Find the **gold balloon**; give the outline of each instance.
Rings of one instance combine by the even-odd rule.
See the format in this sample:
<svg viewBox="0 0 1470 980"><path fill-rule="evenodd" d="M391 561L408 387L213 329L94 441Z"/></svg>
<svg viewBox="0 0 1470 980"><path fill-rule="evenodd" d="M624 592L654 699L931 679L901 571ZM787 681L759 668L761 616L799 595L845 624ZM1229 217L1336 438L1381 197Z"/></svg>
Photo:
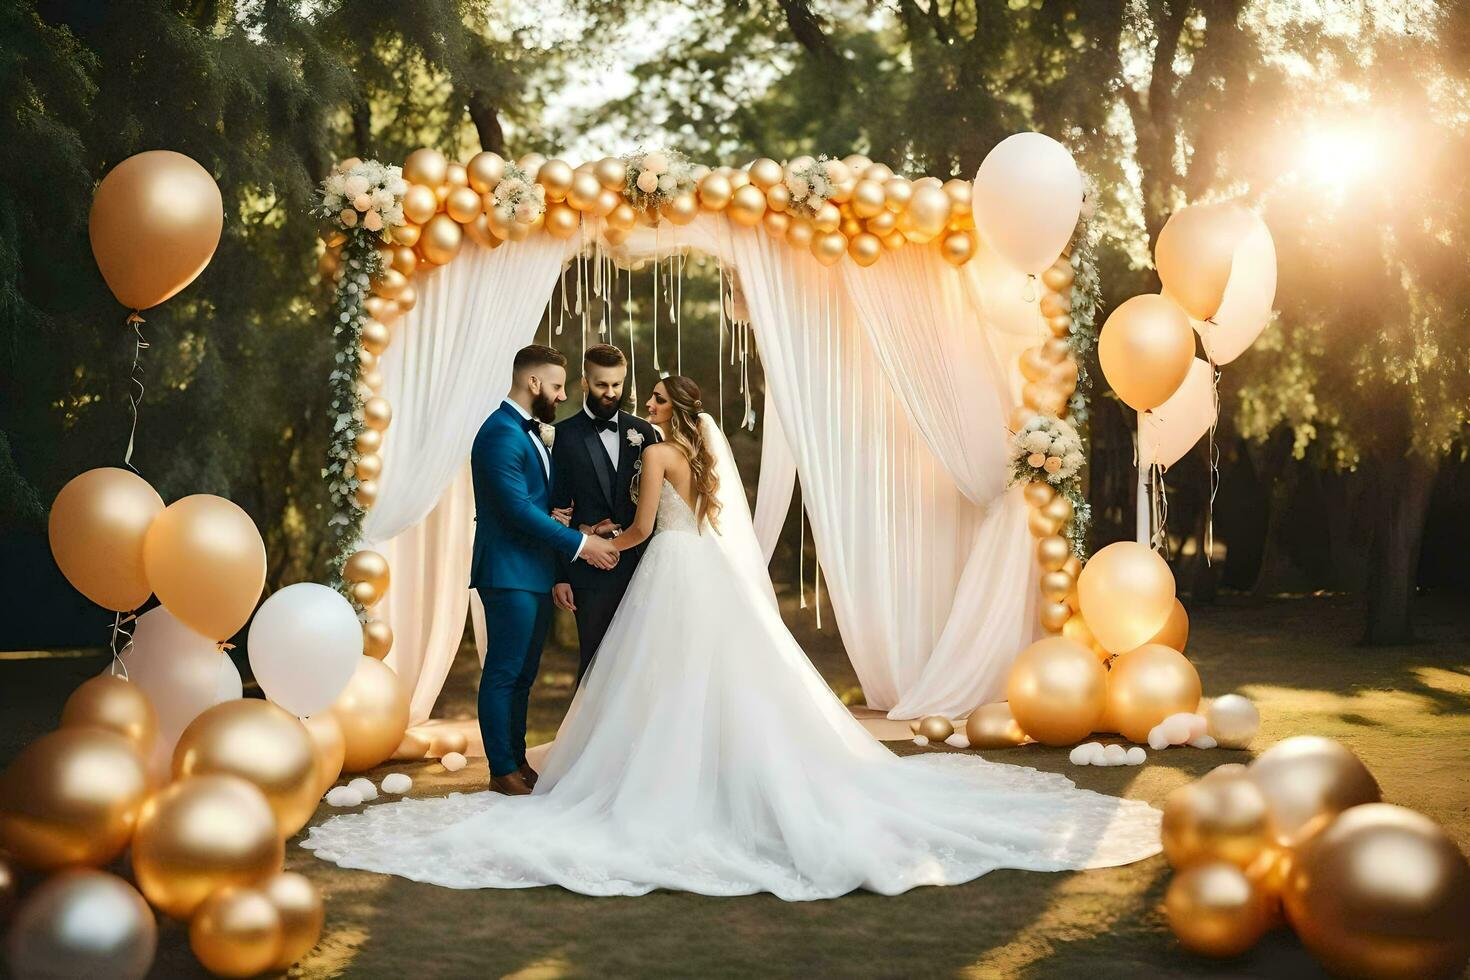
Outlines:
<svg viewBox="0 0 1470 980"><path fill-rule="evenodd" d="M896 215L904 212L912 200L914 192L914 184L901 177L890 177L884 181L885 201L885 208ZM870 172L864 176L868 179L873 179Z"/></svg>
<svg viewBox="0 0 1470 980"><path fill-rule="evenodd" d="M924 236L933 237L943 232L948 222L950 211L950 200L941 187L927 186L915 186L905 214L912 220L914 229Z"/></svg>
<svg viewBox="0 0 1470 980"><path fill-rule="evenodd" d="M885 196L883 186L877 182L865 179L860 181L855 185L852 197L852 208L855 215L863 219L871 218L885 211Z"/></svg>
<svg viewBox="0 0 1470 980"><path fill-rule="evenodd" d="M1151 729L1172 714L1194 712L1198 706L1201 692L1200 679L1193 665L1178 651L1159 645L1145 645L1119 656L1113 661L1107 684L1108 717L1118 726L1119 733L1132 742L1145 742ZM1090 615L1087 622L1096 634L1097 624ZM1083 581L1092 565L1090 561L1083 573Z"/></svg>
<svg viewBox="0 0 1470 980"><path fill-rule="evenodd" d="M1099 642L1111 652L1120 653L1142 646L1165 626L1173 608L1176 587L1172 573L1164 559L1147 546L1136 542L1123 541L1111 544L1099 550L1087 563L1079 577L1078 589L1082 610Z"/></svg>
<svg viewBox="0 0 1470 980"><path fill-rule="evenodd" d="M1047 289L1057 293L1063 293L1069 291L1074 281L1075 274L1069 258L1061 257L1042 273L1042 282Z"/></svg>
<svg viewBox="0 0 1470 980"><path fill-rule="evenodd" d="M505 170L505 161L495 152L484 151L475 155L466 166L468 185L478 193L483 195L492 191L502 178Z"/></svg>
<svg viewBox="0 0 1470 980"><path fill-rule="evenodd" d="M375 480L361 480L354 494L354 500L361 509L368 510L375 504L378 492L378 486Z"/></svg>
<svg viewBox="0 0 1470 980"><path fill-rule="evenodd" d="M376 480L381 474L383 465L381 456L377 454L360 455L355 464L355 473L358 478L364 480ZM370 388L374 387L369 381Z"/></svg>
<svg viewBox="0 0 1470 980"><path fill-rule="evenodd" d="M282 871L259 886L279 914L281 922L282 943L277 957L268 969L284 970L299 960L318 943L324 923L324 905L320 889L307 878L299 873Z"/></svg>
<svg viewBox="0 0 1470 980"><path fill-rule="evenodd" d="M227 885L252 885L279 870L284 856L284 842L269 803L258 788L237 776L217 774L197 776L170 784L143 804L132 848L132 868L140 890L157 909L174 918L187 919L212 892Z"/></svg>
<svg viewBox="0 0 1470 980"><path fill-rule="evenodd" d="M382 445L382 433L378 430L370 428L363 428L356 436L354 444L356 450L360 455L364 455L378 452Z"/></svg>
<svg viewBox="0 0 1470 980"><path fill-rule="evenodd" d="M364 656L359 663L352 679L331 709L342 728L346 744L343 768L344 772L361 772L379 764L388 758L399 744L408 725L409 699L393 670L380 661Z"/></svg>
<svg viewBox="0 0 1470 980"><path fill-rule="evenodd" d="M860 153L852 153L842 158L842 163L849 168L850 173L861 176L873 163L872 159Z"/></svg>
<svg viewBox="0 0 1470 980"><path fill-rule="evenodd" d="M464 753L468 745L467 738L463 732L450 729L435 734L431 741L430 754L441 758L448 753Z"/></svg>
<svg viewBox="0 0 1470 980"><path fill-rule="evenodd" d="M104 177L94 193L89 222L90 243L99 268L110 290L124 306L140 311L162 303L189 285L209 264L219 241L223 223L222 195L212 176L192 158L170 150L151 150L124 159Z"/></svg>
<svg viewBox="0 0 1470 980"><path fill-rule="evenodd" d="M790 191L782 183L766 189L766 205L771 211L782 212L787 211L791 203Z"/></svg>
<svg viewBox="0 0 1470 980"><path fill-rule="evenodd" d="M152 592L144 564L144 542L148 528L165 509L161 497L144 479L129 470L104 466L84 472L68 482L54 500L48 520L48 536L54 559L69 582L95 603L115 611L129 611L141 605Z"/></svg>
<svg viewBox="0 0 1470 980"><path fill-rule="evenodd" d="M595 166L594 171L602 187L610 191L619 192L623 191L626 185L627 177L627 167L623 159L612 157L600 159Z"/></svg>
<svg viewBox="0 0 1470 980"><path fill-rule="evenodd" d="M1042 294L1039 306L1042 316L1048 318L1056 316L1070 315L1071 307L1070 293L1060 293L1052 291L1046 291Z"/></svg>
<svg viewBox="0 0 1470 980"><path fill-rule="evenodd" d="M1069 606L1064 601L1044 601L1039 606L1039 621L1042 627L1046 632L1054 634L1061 633L1072 612Z"/></svg>
<svg viewBox="0 0 1470 980"><path fill-rule="evenodd" d="M360 337L363 349L380 356L391 342L391 331L381 322L373 318L364 322L360 332Z"/></svg>
<svg viewBox="0 0 1470 980"><path fill-rule="evenodd" d="M369 317L385 323L390 319L391 312L396 308L396 303L379 296L371 295L364 300L364 308Z"/></svg>
<svg viewBox="0 0 1470 980"><path fill-rule="evenodd" d="M610 228L626 232L632 230L637 222L637 214L628 202L622 202L607 216L607 223Z"/></svg>
<svg viewBox="0 0 1470 980"><path fill-rule="evenodd" d="M1090 649L1099 660L1105 664L1112 656L1097 643L1083 616L1075 612L1063 625L1062 632L1063 637Z"/></svg>
<svg viewBox="0 0 1470 980"><path fill-rule="evenodd" d="M432 187L442 184L446 180L448 171L448 162L444 155L430 148L421 148L409 154L402 167L402 178L412 184L420 184Z"/></svg>
<svg viewBox="0 0 1470 980"><path fill-rule="evenodd" d="M537 178L540 168L547 162L547 158L542 154L534 152L523 156L517 161L517 166L528 173L533 181Z"/></svg>
<svg viewBox="0 0 1470 980"><path fill-rule="evenodd" d="M386 430L390 425L392 417L392 411L390 403L381 396L375 396L366 400L363 407L364 417L364 423L368 428L377 430L381 432Z"/></svg>
<svg viewBox="0 0 1470 980"><path fill-rule="evenodd" d="M434 190L427 186L415 184L410 186L403 196L402 207L405 218L414 224L423 225L433 217L437 210L438 203Z"/></svg>
<svg viewBox="0 0 1470 980"><path fill-rule="evenodd" d="M1146 642L1167 646L1181 652L1186 648L1189 632L1189 623L1187 613L1180 601L1176 598L1169 616L1164 625Z"/></svg>
<svg viewBox="0 0 1470 980"><path fill-rule="evenodd" d="M860 232L851 238L848 250L855 263L861 267L870 267L878 260L882 253L882 243L876 236L866 232Z"/></svg>
<svg viewBox="0 0 1470 980"><path fill-rule="evenodd" d="M1059 535L1054 535L1040 539L1037 545L1037 557L1038 563L1044 571L1052 571L1059 570L1068 558L1072 556L1072 548L1067 539Z"/></svg>
<svg viewBox="0 0 1470 980"><path fill-rule="evenodd" d="M972 205L972 190L970 182L957 178L943 182L942 188L950 199L952 216L971 213Z"/></svg>
<svg viewBox="0 0 1470 980"><path fill-rule="evenodd" d="M412 731L407 731L390 757L395 760L417 760L425 758L428 754L430 749L430 744L427 738L420 734Z"/></svg>
<svg viewBox="0 0 1470 980"><path fill-rule="evenodd" d="M1155 250L1156 264L1164 292L1196 320L1207 320L1217 312L1230 276L1236 249L1251 227L1249 213L1231 201L1185 207L1171 215L1159 234Z"/></svg>
<svg viewBox="0 0 1470 980"><path fill-rule="evenodd" d="M847 251L847 239L839 232L834 231L815 236L812 242L811 249L813 254L822 265L830 267L836 264Z"/></svg>
<svg viewBox="0 0 1470 980"><path fill-rule="evenodd" d="M1219 747L1229 749L1246 749L1259 730L1260 714L1255 705L1246 698L1237 694L1227 694L1213 699L1202 712L1207 718L1209 734L1216 739Z"/></svg>
<svg viewBox="0 0 1470 980"><path fill-rule="evenodd" d="M786 235L792 223L791 217L784 213L768 210L763 217L762 222L765 231L774 238L783 239Z"/></svg>
<svg viewBox="0 0 1470 980"><path fill-rule="evenodd" d="M894 172L885 164L874 162L862 170L860 179L871 180L883 184L894 178Z"/></svg>
<svg viewBox="0 0 1470 980"><path fill-rule="evenodd" d="M1061 417L1066 414L1067 396L1064 392L1048 384L1037 382L1030 382L1023 387L1023 404L1039 413Z"/></svg>
<svg viewBox="0 0 1470 980"><path fill-rule="evenodd" d="M363 624L364 644L364 654L378 660L384 659L391 649L393 641L393 632L391 628L386 622L379 620L371 620Z"/></svg>
<svg viewBox="0 0 1470 980"><path fill-rule="evenodd" d="M602 189L599 193L592 211L595 216L605 218L612 213L622 200L621 196L616 192Z"/></svg>
<svg viewBox="0 0 1470 980"><path fill-rule="evenodd" d="M1029 509L1028 514L1028 528L1033 537L1044 538L1058 534L1062 526L1060 522L1048 516L1041 509Z"/></svg>
<svg viewBox="0 0 1470 980"><path fill-rule="evenodd" d="M430 262L436 265L443 265L453 259L460 249L463 239L463 232L459 224L447 214L436 214L424 225L424 234L420 246L424 257Z"/></svg>
<svg viewBox="0 0 1470 980"><path fill-rule="evenodd" d="M446 213L456 221L465 224L472 222L483 213L482 199L479 193L467 186L453 188L446 200Z"/></svg>
<svg viewBox="0 0 1470 980"><path fill-rule="evenodd" d="M1047 377L1052 367L1051 363L1043 354L1040 345L1025 349L1018 360L1019 368L1023 378L1029 382L1038 382Z"/></svg>
<svg viewBox="0 0 1470 980"><path fill-rule="evenodd" d="M742 187L751 185L749 174L743 170L728 168L721 168L721 170L730 181L733 190L738 190Z"/></svg>
<svg viewBox="0 0 1470 980"><path fill-rule="evenodd" d="M558 202L564 200L571 189L575 174L569 164L559 159L553 159L545 162L540 168L536 177L537 182L544 187L548 201Z"/></svg>
<svg viewBox="0 0 1470 980"><path fill-rule="evenodd" d="M1074 515L1074 508L1069 498L1059 494L1040 508L1042 513L1064 526L1071 521Z"/></svg>
<svg viewBox="0 0 1470 980"><path fill-rule="evenodd" d="M1277 743L1250 764L1249 775L1265 796L1269 807L1272 834L1280 844L1294 846L1301 843L1335 815L1351 807L1381 800L1380 790L1371 773L1349 749L1334 740L1315 736L1296 736Z"/></svg>
<svg viewBox="0 0 1470 980"><path fill-rule="evenodd" d="M890 211L885 211L880 214L866 219L865 226L868 231L880 237L885 237L895 232L897 224L897 217L895 213Z"/></svg>
<svg viewBox="0 0 1470 980"><path fill-rule="evenodd" d="M144 557L148 578L160 601L176 618L202 635L217 640L227 640L247 622L261 594L265 580L266 554L261 536L250 516L235 503L217 496L200 494L184 497L168 506L151 524L144 543Z"/></svg>
<svg viewBox="0 0 1470 980"><path fill-rule="evenodd" d="M390 569L386 560L380 553L369 550L360 550L351 555L346 561L343 567L343 578L350 582L369 582L381 593L385 593L390 585Z"/></svg>
<svg viewBox="0 0 1470 980"><path fill-rule="evenodd" d="M548 234L559 240L567 240L577 233L581 219L579 213L568 205L553 203L548 206L545 215L545 227Z"/></svg>
<svg viewBox="0 0 1470 980"><path fill-rule="evenodd" d="M811 223L804 218L795 218L791 223L786 233L786 239L789 244L796 248L811 247L816 233Z"/></svg>
<svg viewBox="0 0 1470 980"><path fill-rule="evenodd" d="M1071 356L1071 346L1064 340L1052 338L1043 342L1041 346L1042 357L1048 362L1054 365L1060 365Z"/></svg>
<svg viewBox="0 0 1470 980"><path fill-rule="evenodd" d="M1470 931L1466 928L1470 899L1470 866L1452 838L1429 817L1395 805L1373 803L1346 810L1295 854L1283 897L1288 916L1302 942L1328 970L1338 975L1389 980L1461 976L1470 953Z"/></svg>
<svg viewBox="0 0 1470 980"><path fill-rule="evenodd" d="M312 740L314 750L317 794L318 799L332 786L340 775L345 754L345 738L335 715L328 710L300 720Z"/></svg>
<svg viewBox="0 0 1470 980"><path fill-rule="evenodd" d="M699 196L701 205L708 210L718 211L723 209L729 204L734 192L734 188L729 178L719 172L713 172L705 177L699 184Z"/></svg>
<svg viewBox="0 0 1470 980"><path fill-rule="evenodd" d="M281 954L283 938L280 913L264 892L256 888L226 886L211 894L199 907L189 923L190 947L202 966L216 976L238 978L254 976L272 967Z"/></svg>
<svg viewBox="0 0 1470 980"><path fill-rule="evenodd" d="M139 753L151 752L157 732L157 715L148 698L139 687L118 676L100 675L83 682L68 698L63 708L60 726L66 728L91 726L108 730L125 737Z"/></svg>
<svg viewBox="0 0 1470 980"><path fill-rule="evenodd" d="M1030 481L1025 487L1023 492L1026 501L1031 507L1039 509L1049 503L1056 495L1054 488L1045 482L1039 481Z"/></svg>
<svg viewBox="0 0 1470 980"><path fill-rule="evenodd" d="M1254 783L1241 775L1233 778L1218 777L1189 784L1173 792L1165 803L1161 834L1165 857L1176 870L1214 861L1225 861L1243 870L1250 868L1271 845L1266 798Z"/></svg>
<svg viewBox="0 0 1470 980"><path fill-rule="evenodd" d="M406 277L412 277L417 269L417 258L412 248L402 245L392 246L390 260L392 267Z"/></svg>
<svg viewBox="0 0 1470 980"><path fill-rule="evenodd" d="M1069 337L1072 331L1072 317L1068 314L1047 318L1047 326L1054 338L1063 339Z"/></svg>
<svg viewBox="0 0 1470 980"><path fill-rule="evenodd" d="M761 222L766 209L766 200L765 193L752 183L735 189L728 206L728 212L732 220L745 227L753 227Z"/></svg>
<svg viewBox="0 0 1470 980"><path fill-rule="evenodd" d="M955 232L945 236L941 246L941 253L946 262L957 267L967 262L974 256L977 246L977 241L972 232Z"/></svg>
<svg viewBox="0 0 1470 980"><path fill-rule="evenodd" d="M0 776L0 847L23 865L43 872L76 865L102 866L122 853L133 833L149 786L143 760L127 737L98 727L69 727L43 735L22 749Z"/></svg>
<svg viewBox="0 0 1470 980"><path fill-rule="evenodd" d="M1194 358L1195 334L1185 313L1169 299L1155 294L1145 294L1126 300L1107 317L1098 339L1098 357L1104 376L1120 398L1134 410L1143 412L1163 404L1182 384Z"/></svg>
<svg viewBox="0 0 1470 980"><path fill-rule="evenodd" d="M812 218L812 223L815 230L820 233L828 233L835 232L840 226L842 219L841 212L837 206L829 202L823 204Z"/></svg>
<svg viewBox="0 0 1470 980"><path fill-rule="evenodd" d="M970 749L995 749L1021 745L1027 741L1027 736L1015 720L1007 701L979 706L966 718L965 729Z"/></svg>
<svg viewBox="0 0 1470 980"><path fill-rule="evenodd" d="M365 607L370 607L374 605L382 598L382 594L376 586L369 582L355 582L349 590L353 599L359 604ZM368 484L373 481L363 481Z"/></svg>
<svg viewBox="0 0 1470 980"><path fill-rule="evenodd" d="M1237 956L1252 948L1261 938L1270 924L1269 908L1265 896L1239 868L1223 861L1195 866L1174 877L1165 895L1164 909L1171 929L1185 948L1199 955L1222 958Z"/></svg>
<svg viewBox="0 0 1470 980"><path fill-rule="evenodd" d="M317 761L313 739L297 718L269 701L243 698L218 704L201 713L183 732L174 750L172 771L176 779L209 774L232 774L247 780L261 790L270 805L282 838L293 836L313 815L320 795L317 790Z"/></svg>
<svg viewBox="0 0 1470 980"><path fill-rule="evenodd" d="M1039 584L1041 593L1048 601L1060 603L1064 602L1075 586L1075 581L1072 576L1063 570L1042 573Z"/></svg>
<svg viewBox="0 0 1470 980"><path fill-rule="evenodd" d="M579 211L590 211L596 206L598 198L603 188L595 175L589 171L580 171L574 175L566 199L567 203L573 208Z"/></svg>
<svg viewBox="0 0 1470 980"><path fill-rule="evenodd" d="M464 187L468 185L468 173L466 167L456 162L451 162L447 164L445 183L452 187Z"/></svg>
<svg viewBox="0 0 1470 980"><path fill-rule="evenodd" d="M1021 653L1011 668L1007 685L1007 699L1016 722L1027 735L1047 745L1065 745L1075 743L1093 731L1102 714L1108 684L1106 671L1089 649L1060 637L1050 637L1034 643Z"/></svg>
<svg viewBox="0 0 1470 980"><path fill-rule="evenodd" d="M414 246L420 241L422 233L422 226L410 220L404 224L392 228L390 234L394 243L410 248Z"/></svg>
<svg viewBox="0 0 1470 980"><path fill-rule="evenodd" d="M951 736L954 732L954 726L949 718L942 716L926 716L917 722L917 726L912 727L915 734L926 738L931 742L942 742Z"/></svg>
<svg viewBox="0 0 1470 980"><path fill-rule="evenodd" d="M464 230L469 239L484 247L491 248L498 247L502 240L491 228L490 216L485 213L481 213L471 222L465 226Z"/></svg>
<svg viewBox="0 0 1470 980"><path fill-rule="evenodd" d="M130 885L113 874L87 869L69 869L52 876L37 886L17 910L4 945L6 976L30 980L34 978L107 978L111 980L141 980L152 972L158 941L156 918L141 895ZM0 907L0 925L7 920L4 907Z"/></svg>
<svg viewBox="0 0 1470 980"><path fill-rule="evenodd" d="M784 175L781 165L774 160L767 158L761 158L751 163L748 169L752 184L762 190L767 189L781 183Z"/></svg>

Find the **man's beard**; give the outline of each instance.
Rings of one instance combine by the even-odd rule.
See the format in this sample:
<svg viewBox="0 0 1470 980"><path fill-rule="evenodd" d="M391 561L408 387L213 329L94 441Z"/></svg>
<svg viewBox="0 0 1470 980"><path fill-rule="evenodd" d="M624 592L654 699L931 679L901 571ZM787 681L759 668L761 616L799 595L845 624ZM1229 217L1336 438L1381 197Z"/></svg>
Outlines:
<svg viewBox="0 0 1470 980"><path fill-rule="evenodd" d="M598 395L588 394L585 403L592 415L599 419L609 419L615 416L619 409L622 402L621 395L610 401Z"/></svg>
<svg viewBox="0 0 1470 980"><path fill-rule="evenodd" d="M556 416L556 401L544 392L533 395L533 403L531 407L531 414L543 423L550 424L555 422Z"/></svg>

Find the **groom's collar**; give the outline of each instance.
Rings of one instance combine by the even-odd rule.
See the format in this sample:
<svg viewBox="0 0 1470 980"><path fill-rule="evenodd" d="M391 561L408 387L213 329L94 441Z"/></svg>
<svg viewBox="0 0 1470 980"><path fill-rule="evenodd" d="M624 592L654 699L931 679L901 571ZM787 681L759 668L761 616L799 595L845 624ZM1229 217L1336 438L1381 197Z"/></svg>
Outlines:
<svg viewBox="0 0 1470 980"><path fill-rule="evenodd" d="M509 407L523 419L530 419L532 414L510 398L505 398L502 403Z"/></svg>
<svg viewBox="0 0 1470 980"><path fill-rule="evenodd" d="M585 400L582 407L582 412L590 419L594 421L600 421L599 417L592 412ZM621 421L622 411L618 410L609 419L621 427Z"/></svg>

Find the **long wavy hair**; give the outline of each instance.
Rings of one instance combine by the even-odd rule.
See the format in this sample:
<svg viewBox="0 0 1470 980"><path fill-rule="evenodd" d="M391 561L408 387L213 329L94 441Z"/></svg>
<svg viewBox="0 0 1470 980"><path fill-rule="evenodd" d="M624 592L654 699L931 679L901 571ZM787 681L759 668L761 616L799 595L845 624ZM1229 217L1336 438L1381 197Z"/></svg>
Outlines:
<svg viewBox="0 0 1470 980"><path fill-rule="evenodd" d="M706 443L699 417L703 409L700 387L687 376L673 375L661 379L672 407L670 420L666 427L665 441L675 446L683 453L691 468L693 489L695 494L696 516L708 521L712 528L718 529L718 516L722 506L718 498L719 481L714 454Z"/></svg>

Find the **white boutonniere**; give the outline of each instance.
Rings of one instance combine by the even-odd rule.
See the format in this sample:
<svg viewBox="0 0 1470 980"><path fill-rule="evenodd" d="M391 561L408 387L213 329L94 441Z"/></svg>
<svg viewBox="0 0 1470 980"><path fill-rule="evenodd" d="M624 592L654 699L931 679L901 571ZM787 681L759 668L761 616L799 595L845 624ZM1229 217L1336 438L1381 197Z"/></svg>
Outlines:
<svg viewBox="0 0 1470 980"><path fill-rule="evenodd" d="M640 447L644 441L644 435L635 429L630 428L627 432L626 437L629 444L636 449Z"/></svg>
<svg viewBox="0 0 1470 980"><path fill-rule="evenodd" d="M554 426L541 422L539 431L541 440L543 444L548 450L552 449L554 444L556 431Z"/></svg>

